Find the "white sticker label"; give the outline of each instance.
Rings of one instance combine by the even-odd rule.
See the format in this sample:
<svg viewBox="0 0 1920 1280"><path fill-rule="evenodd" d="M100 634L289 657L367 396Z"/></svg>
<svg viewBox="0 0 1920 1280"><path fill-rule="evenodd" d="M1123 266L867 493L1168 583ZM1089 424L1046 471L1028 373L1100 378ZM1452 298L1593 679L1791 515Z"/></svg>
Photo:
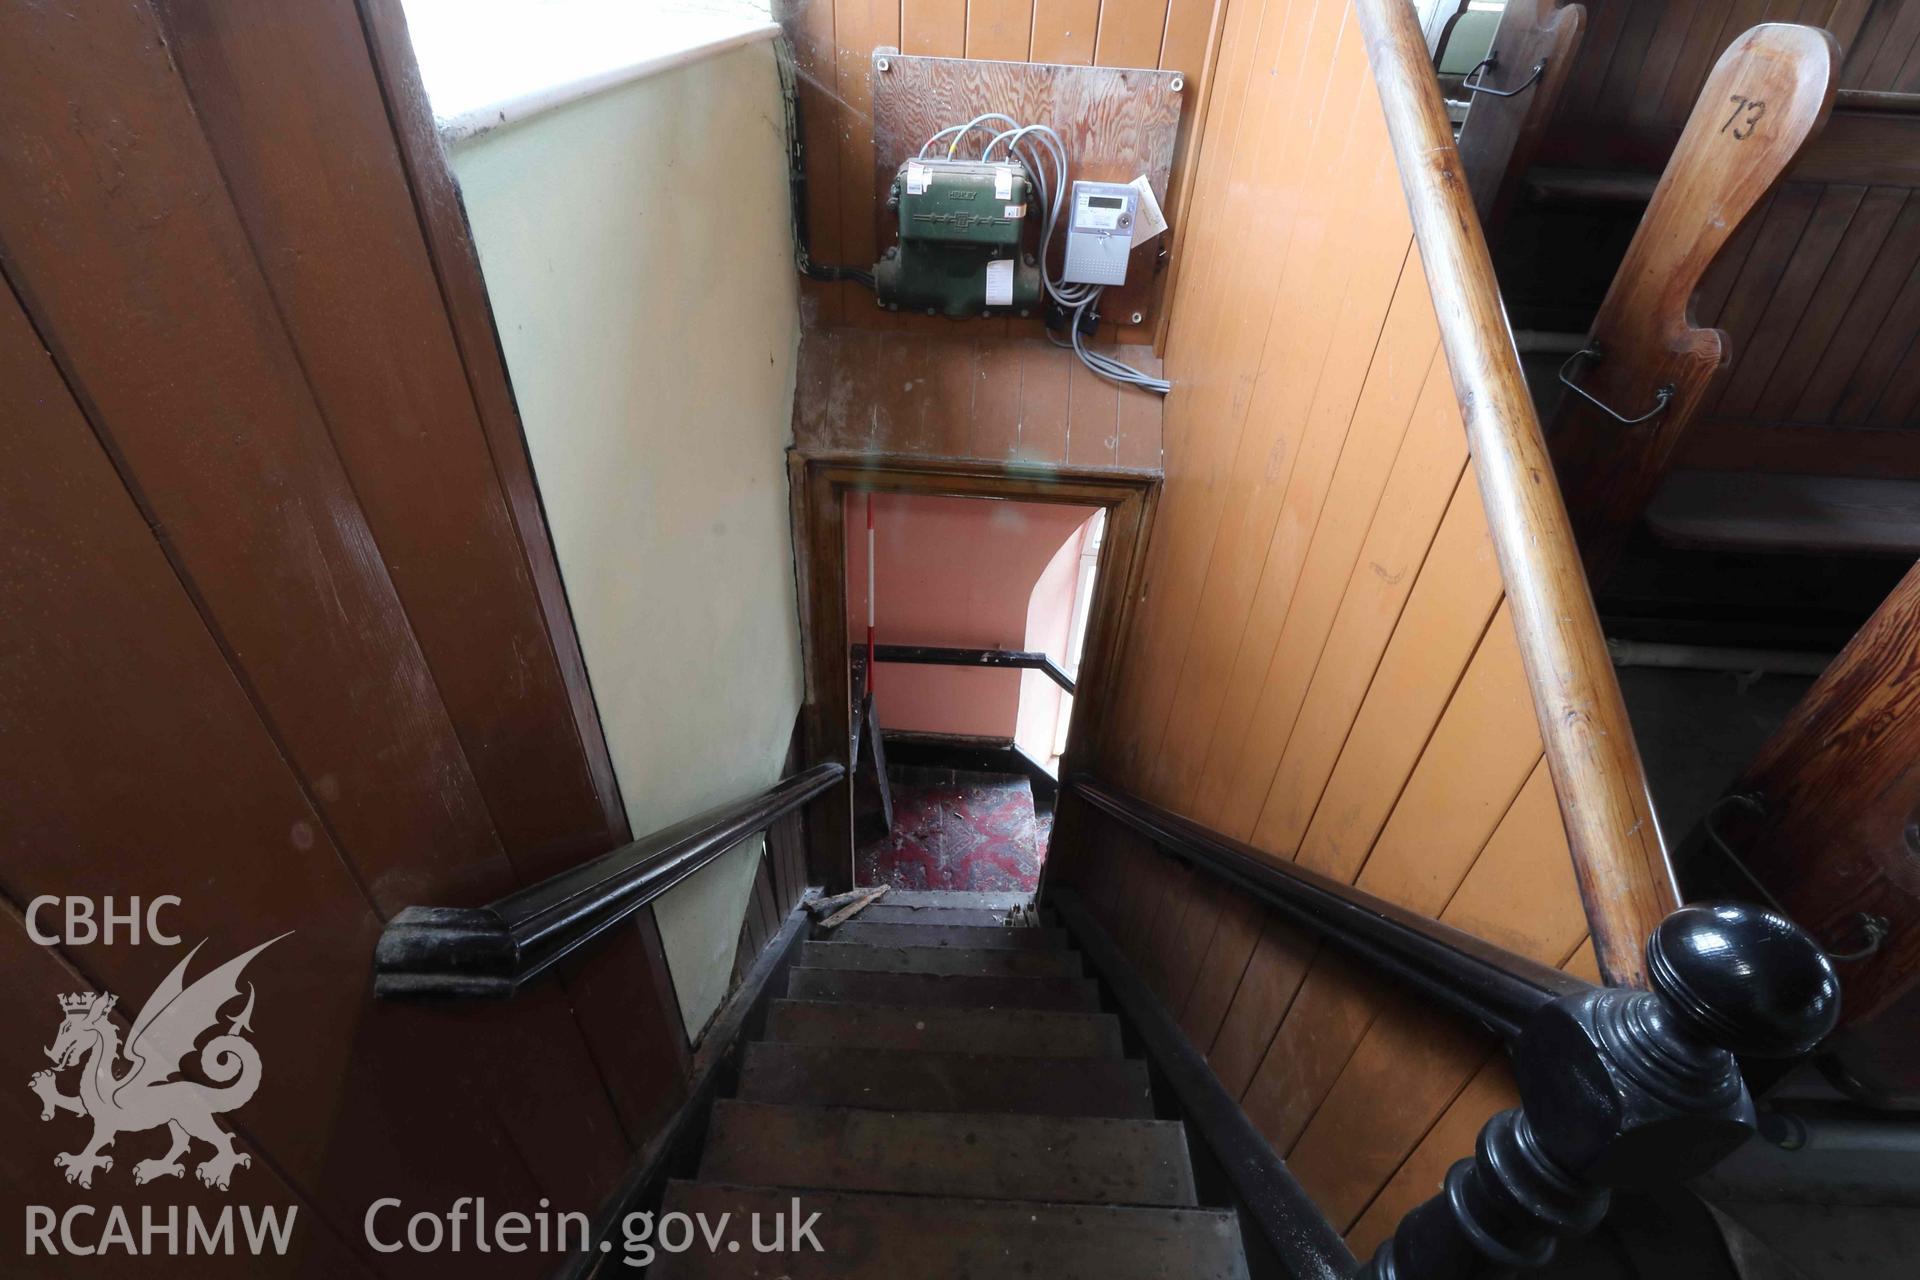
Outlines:
<svg viewBox="0 0 1920 1280"><path fill-rule="evenodd" d="M1010 200L1012 195L1012 170L1008 167L1003 166L996 169L995 174L995 194L997 199L1003 201Z"/></svg>
<svg viewBox="0 0 1920 1280"><path fill-rule="evenodd" d="M928 167L916 162L910 161L907 167L906 182L906 195L919 195L925 192L928 181Z"/></svg>
<svg viewBox="0 0 1920 1280"><path fill-rule="evenodd" d="M985 303L989 306L1010 306L1013 302L1014 276L1014 261L1009 258L991 261L987 264L985 276Z"/></svg>
<svg viewBox="0 0 1920 1280"><path fill-rule="evenodd" d="M1142 175L1129 184L1137 191L1135 222L1131 243L1137 245L1144 243L1164 232L1168 226L1146 175Z"/></svg>
<svg viewBox="0 0 1920 1280"><path fill-rule="evenodd" d="M1020 219L1026 217L1027 209L1026 204L1009 204L1004 206L1003 217L1010 219Z"/></svg>

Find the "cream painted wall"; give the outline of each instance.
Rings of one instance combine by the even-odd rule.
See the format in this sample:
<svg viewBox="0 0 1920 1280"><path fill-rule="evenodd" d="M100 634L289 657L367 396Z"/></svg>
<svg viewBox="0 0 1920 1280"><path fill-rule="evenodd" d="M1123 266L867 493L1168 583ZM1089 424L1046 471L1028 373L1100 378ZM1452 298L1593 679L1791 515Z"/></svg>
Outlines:
<svg viewBox="0 0 1920 1280"><path fill-rule="evenodd" d="M465 141L453 153L558 556L632 830L644 834L777 780L803 690L783 450L789 440L798 322L778 81L771 44L757 43L636 81ZM656 913L689 1035L697 1035L726 993L760 841L740 846L658 902Z"/></svg>

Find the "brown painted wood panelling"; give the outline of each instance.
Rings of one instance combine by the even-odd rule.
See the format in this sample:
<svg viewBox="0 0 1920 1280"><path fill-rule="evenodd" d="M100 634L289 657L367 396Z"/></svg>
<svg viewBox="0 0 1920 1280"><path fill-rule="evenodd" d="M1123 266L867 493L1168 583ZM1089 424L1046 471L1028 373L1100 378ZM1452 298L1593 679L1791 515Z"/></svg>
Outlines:
<svg viewBox="0 0 1920 1280"><path fill-rule="evenodd" d="M181 896L171 924L206 949L195 972L289 929L250 969L266 1084L235 1121L256 1192L304 1203L296 1260L248 1274L397 1274L393 1260L367 1251L360 1218L380 1193L438 1204L481 1193L501 1204L595 1209L677 1098L687 1049L650 922L509 1004L460 1010L371 1002L371 952L386 917L411 902L483 902L607 847L626 835L475 265L393 2L245 5L159 0L14 8L0 19L0 97L9 121L0 179L0 456L0 721L0 948L22 944L19 912L39 894ZM116 992L130 1015L182 954L165 946L75 944L14 964L24 1026L56 1020L55 995L85 987ZM31 1187L74 1140L24 1107L5 1108L0 1149L19 1152ZM761 910L800 892L793 839L785 837ZM509 1259L460 1256L447 1266L518 1275ZM115 1196L144 1150L116 1151Z"/></svg>
<svg viewBox="0 0 1920 1280"><path fill-rule="evenodd" d="M1554 965L1592 964L1588 922L1529 681L1524 637L1504 584L1435 306L1428 270L1415 238L1355 6L1335 0L1237 0L1226 11L1168 335L1164 487L1121 689L1097 771L1116 785L1222 831ZM1468 1151L1480 1121L1511 1100L1486 1038L1407 999L1232 893L1183 872L1132 835L1070 806L1083 845L1065 866L1233 1092L1340 1229L1366 1248L1395 1219L1369 1207L1432 1193L1439 1168Z"/></svg>
<svg viewBox="0 0 1920 1280"><path fill-rule="evenodd" d="M456 1017L370 1003L369 967L382 920L357 863L275 741L270 711L234 666L10 294L0 322L7 420L5 580L9 629L1 697L11 730L0 738L1 890L15 912L40 895L182 897L177 930L215 961L292 930L248 970L261 995L253 1026L272 1078L235 1124L271 1157L272 1166L359 1251L368 1177L376 1174L421 1195L592 1196L618 1173L624 1150L600 1081L557 987L525 1004ZM94 944L65 947L61 960L135 1009L181 956L169 947ZM67 1135L35 1123L7 1137L48 1163ZM50 1027L65 987L40 986L29 992ZM449 1096L463 1097L467 1119L435 1125ZM520 1037L515 1053L500 1053L501 1034ZM394 1127L393 1115L423 1117L418 1127ZM480 872L504 882L498 859Z"/></svg>

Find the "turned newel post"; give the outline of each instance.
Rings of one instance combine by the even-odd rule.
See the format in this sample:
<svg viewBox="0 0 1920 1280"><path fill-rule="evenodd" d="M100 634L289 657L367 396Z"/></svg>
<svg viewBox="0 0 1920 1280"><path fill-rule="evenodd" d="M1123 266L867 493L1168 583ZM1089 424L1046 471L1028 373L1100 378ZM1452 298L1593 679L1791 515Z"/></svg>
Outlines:
<svg viewBox="0 0 1920 1280"><path fill-rule="evenodd" d="M1756 1115L1734 1055L1788 1059L1806 1054L1833 1029L1839 1010L1838 981L1824 952L1802 930L1775 912L1742 904L1687 906L1664 919L1646 945L1652 991L1599 987L1554 1000L1536 1012L1512 1047L1521 1107L1492 1117L1480 1134L1475 1154L1450 1168L1441 1194L1412 1210L1361 1272L1374 1280L1462 1280L1545 1266L1560 1239L1593 1229L1605 1214L1611 1188L1674 1184L1711 1168L1753 1133Z"/></svg>

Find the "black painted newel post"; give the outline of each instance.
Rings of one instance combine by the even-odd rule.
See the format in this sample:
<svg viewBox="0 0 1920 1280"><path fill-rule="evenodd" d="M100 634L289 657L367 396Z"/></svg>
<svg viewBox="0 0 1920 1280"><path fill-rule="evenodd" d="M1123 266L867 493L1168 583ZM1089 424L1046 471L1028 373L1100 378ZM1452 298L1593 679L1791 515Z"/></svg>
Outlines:
<svg viewBox="0 0 1920 1280"><path fill-rule="evenodd" d="M1755 1128L1755 1111L1734 1055L1787 1058L1806 1054L1833 1029L1839 1010L1838 980L1823 951L1791 921L1762 908L1737 904L1684 907L1662 922L1646 946L1653 992L1606 987L1563 997L1539 1009L1512 1047L1521 1107L1492 1117L1479 1136L1475 1155L1450 1168L1442 1193L1412 1210L1360 1273L1369 1280L1466 1280L1544 1266L1561 1238L1592 1230L1606 1213L1611 1188L1673 1184L1707 1170L1748 1138Z"/></svg>

